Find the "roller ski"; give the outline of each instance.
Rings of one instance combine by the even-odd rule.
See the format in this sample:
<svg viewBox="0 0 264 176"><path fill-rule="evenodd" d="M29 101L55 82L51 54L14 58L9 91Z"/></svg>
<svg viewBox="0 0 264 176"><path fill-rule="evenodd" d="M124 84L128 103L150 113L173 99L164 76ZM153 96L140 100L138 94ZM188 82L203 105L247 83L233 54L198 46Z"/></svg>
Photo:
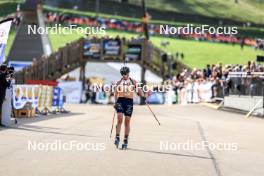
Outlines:
<svg viewBox="0 0 264 176"><path fill-rule="evenodd" d="M123 144L122 145L122 150L126 150L128 145L128 141L129 140L125 139Z"/></svg>
<svg viewBox="0 0 264 176"><path fill-rule="evenodd" d="M117 149L119 147L120 139L119 137L116 137L114 143L114 144L116 147Z"/></svg>

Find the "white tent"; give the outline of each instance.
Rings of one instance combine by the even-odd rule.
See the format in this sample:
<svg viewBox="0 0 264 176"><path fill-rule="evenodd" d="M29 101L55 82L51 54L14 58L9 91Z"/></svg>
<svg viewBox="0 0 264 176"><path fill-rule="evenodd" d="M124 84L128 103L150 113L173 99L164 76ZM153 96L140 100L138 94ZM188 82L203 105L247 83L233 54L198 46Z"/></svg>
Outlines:
<svg viewBox="0 0 264 176"><path fill-rule="evenodd" d="M106 83L116 82L116 81L120 80L121 76L119 71L120 69L123 65L123 63L110 62L106 63L96 63L92 62L86 64L86 77L95 77L104 78ZM128 63L127 65L130 69L130 77L138 81L141 81L141 68L138 64L132 63ZM158 84L162 82L162 78L161 78L152 72L148 70L147 69L145 76L147 83ZM78 81L80 74L80 68L78 68L63 76L62 78L67 76L68 75L77 79Z"/></svg>

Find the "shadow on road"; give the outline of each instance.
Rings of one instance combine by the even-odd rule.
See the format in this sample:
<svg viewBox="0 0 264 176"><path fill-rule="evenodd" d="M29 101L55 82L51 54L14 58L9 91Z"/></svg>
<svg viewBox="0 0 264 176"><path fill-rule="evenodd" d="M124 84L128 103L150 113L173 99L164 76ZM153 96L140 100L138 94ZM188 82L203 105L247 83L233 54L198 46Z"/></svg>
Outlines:
<svg viewBox="0 0 264 176"><path fill-rule="evenodd" d="M15 128L14 127L10 127L9 129L13 129L18 130L34 132L48 134L60 135L69 136L87 137L93 138L97 138L106 139L106 137L104 136L89 135L73 133L64 133L56 131L51 131L48 129L55 129L57 128L41 127L32 127L32 125L28 125L24 126L23 124L23 126Z"/></svg>
<svg viewBox="0 0 264 176"><path fill-rule="evenodd" d="M203 159L207 159L211 160L213 158L201 156L195 155L190 155L184 154L174 153L166 152L156 151L148 150L138 149L132 148L128 148L128 150L133 151L139 152L150 153L156 154L169 155L177 156L188 157Z"/></svg>
<svg viewBox="0 0 264 176"><path fill-rule="evenodd" d="M12 128L14 129L19 127L20 126L25 126L25 124L29 124L31 123L43 121L50 120L58 118L73 117L71 116L82 115L86 113L66 113L68 114L64 113L65 114L61 113L63 114L53 114L45 116L46 115L39 115L35 117L31 118L16 118L17 120L17 124L14 124L9 127L4 127L0 126L0 131Z"/></svg>
<svg viewBox="0 0 264 176"><path fill-rule="evenodd" d="M17 118L18 124L17 122L18 127L20 125L24 125L24 124L37 122L45 120L51 120L57 118L71 117L73 116L86 114L84 113L63 113L61 114L53 114L45 116L46 115L39 115L35 117L31 118Z"/></svg>

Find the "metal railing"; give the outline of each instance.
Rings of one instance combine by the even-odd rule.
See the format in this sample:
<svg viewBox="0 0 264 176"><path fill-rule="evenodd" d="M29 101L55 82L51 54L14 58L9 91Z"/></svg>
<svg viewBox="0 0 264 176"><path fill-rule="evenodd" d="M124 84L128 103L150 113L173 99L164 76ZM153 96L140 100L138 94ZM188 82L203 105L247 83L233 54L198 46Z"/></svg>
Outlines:
<svg viewBox="0 0 264 176"><path fill-rule="evenodd" d="M229 95L235 95L242 96L240 95L251 96L263 96L263 92L264 86L263 87L264 81L264 73L248 72L233 72L229 74L229 79L228 77L227 83L229 91Z"/></svg>

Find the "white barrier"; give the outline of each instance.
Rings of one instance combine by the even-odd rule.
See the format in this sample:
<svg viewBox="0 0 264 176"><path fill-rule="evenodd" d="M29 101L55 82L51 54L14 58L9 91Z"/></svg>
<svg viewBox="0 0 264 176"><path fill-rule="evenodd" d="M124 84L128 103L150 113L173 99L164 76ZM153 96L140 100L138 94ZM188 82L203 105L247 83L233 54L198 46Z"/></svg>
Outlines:
<svg viewBox="0 0 264 176"><path fill-rule="evenodd" d="M263 97L261 96L245 96L229 95L231 96L226 96L224 100L224 107L241 110L243 111L250 112L247 117L253 113L264 116L263 101Z"/></svg>
<svg viewBox="0 0 264 176"><path fill-rule="evenodd" d="M65 97L66 95L66 103L77 103L77 104L81 102L82 92L82 82L78 81L71 81L67 82L60 82L58 86L62 88L62 92Z"/></svg>
<svg viewBox="0 0 264 176"><path fill-rule="evenodd" d="M180 90L179 91L179 103L183 105L189 103L194 103L207 102L211 102L212 92L211 87L212 89L212 82L205 82L201 83L195 82L193 83L188 83L185 87Z"/></svg>
<svg viewBox="0 0 264 176"><path fill-rule="evenodd" d="M176 100L176 96L174 91L172 90L170 90L166 92L165 97L165 104L170 105L172 105Z"/></svg>

